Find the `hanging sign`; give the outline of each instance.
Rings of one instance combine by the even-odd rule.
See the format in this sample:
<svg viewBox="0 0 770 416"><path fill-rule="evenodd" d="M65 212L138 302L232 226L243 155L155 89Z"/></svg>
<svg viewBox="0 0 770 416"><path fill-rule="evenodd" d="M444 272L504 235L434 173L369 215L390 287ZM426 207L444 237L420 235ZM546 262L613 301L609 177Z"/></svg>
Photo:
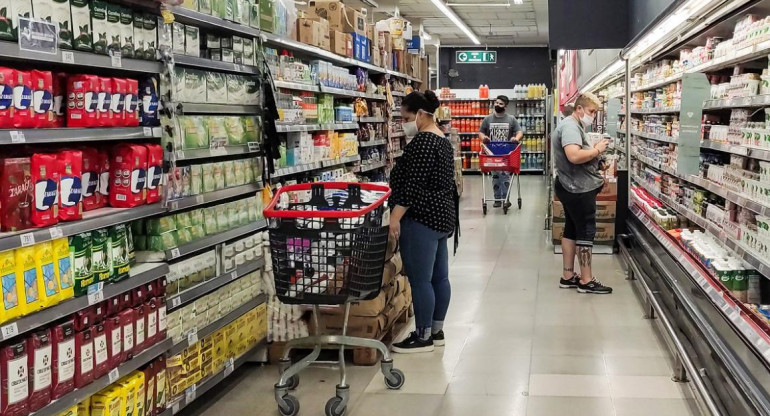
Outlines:
<svg viewBox="0 0 770 416"><path fill-rule="evenodd" d="M461 51L456 51L456 63L466 64L467 63L481 63L485 64L497 62L497 51Z"/></svg>

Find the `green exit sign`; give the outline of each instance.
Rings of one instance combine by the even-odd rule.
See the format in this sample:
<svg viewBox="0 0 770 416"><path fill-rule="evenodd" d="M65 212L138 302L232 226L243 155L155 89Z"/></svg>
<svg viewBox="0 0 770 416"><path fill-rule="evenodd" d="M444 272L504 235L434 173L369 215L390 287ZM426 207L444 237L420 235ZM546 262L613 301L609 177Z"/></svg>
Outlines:
<svg viewBox="0 0 770 416"><path fill-rule="evenodd" d="M456 51L456 63L497 63L497 51Z"/></svg>

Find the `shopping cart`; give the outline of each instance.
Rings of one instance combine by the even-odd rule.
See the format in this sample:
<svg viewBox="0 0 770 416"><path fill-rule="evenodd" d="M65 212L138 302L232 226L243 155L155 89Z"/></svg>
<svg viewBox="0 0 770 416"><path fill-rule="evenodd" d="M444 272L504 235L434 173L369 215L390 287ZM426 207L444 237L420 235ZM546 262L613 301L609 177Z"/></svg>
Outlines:
<svg viewBox="0 0 770 416"><path fill-rule="evenodd" d="M486 215L487 211L487 202L502 202L504 214L507 214L510 197L511 187L510 185L504 199L486 198L486 192L485 177L489 176L492 172L508 172L512 174L511 181L515 175L518 197L518 208L521 209L522 205L520 186L521 146L521 144L512 142L491 142L486 144L484 149L479 153L479 163L482 174L482 187L483 191L482 204L483 214ZM492 154L490 155L486 154L485 149L488 149Z"/></svg>
<svg viewBox="0 0 770 416"><path fill-rule="evenodd" d="M273 270L277 296L282 303L313 305L314 332L311 336L288 341L280 365L280 378L275 387L275 397L281 416L295 416L299 411L299 401L288 392L299 386L299 373L318 359L323 346L339 346L340 383L336 387L336 395L326 403L325 412L327 416L340 416L345 413L349 399L349 387L346 381L344 352L345 346L373 348L382 352L381 368L387 388L400 389L405 381L405 374L394 367L387 347L378 340L346 336L351 301L376 299L381 288L388 238L389 212L384 205L391 192L387 186L371 184L331 183L287 185L278 191L264 213L269 222L269 233ZM345 309L341 335L318 335L319 305L343 305ZM308 355L292 365L290 358L291 349L310 346L314 350Z"/></svg>

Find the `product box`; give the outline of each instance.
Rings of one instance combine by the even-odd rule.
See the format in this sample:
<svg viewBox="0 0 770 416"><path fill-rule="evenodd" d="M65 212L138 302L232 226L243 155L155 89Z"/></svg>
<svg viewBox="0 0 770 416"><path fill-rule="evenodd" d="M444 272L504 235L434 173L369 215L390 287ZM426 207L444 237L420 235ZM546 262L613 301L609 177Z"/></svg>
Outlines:
<svg viewBox="0 0 770 416"><path fill-rule="evenodd" d="M330 51L342 56L346 56L347 52L346 34L340 31L332 29L330 32Z"/></svg>
<svg viewBox="0 0 770 416"><path fill-rule="evenodd" d="M354 54L354 49L353 38L351 34L346 32L345 36L346 40L346 56L350 58L352 58Z"/></svg>
<svg viewBox="0 0 770 416"><path fill-rule="evenodd" d="M200 57L200 32L198 27L192 26L185 26L185 54L189 56Z"/></svg>
<svg viewBox="0 0 770 416"><path fill-rule="evenodd" d="M135 56L134 33L133 11L129 8L125 7L120 7L120 46L121 56L124 58L132 58Z"/></svg>
<svg viewBox="0 0 770 416"><path fill-rule="evenodd" d="M610 223L602 222L597 222L597 231L594 243L598 245L613 245L615 238L615 226L614 222ZM564 223L558 222L554 222L552 226L552 234L553 244L557 245L561 243L561 238L563 237L564 229Z"/></svg>
<svg viewBox="0 0 770 416"><path fill-rule="evenodd" d="M201 103L205 102L207 96L206 93L207 83L206 72L197 70L187 69L184 72L184 102Z"/></svg>
<svg viewBox="0 0 770 416"><path fill-rule="evenodd" d="M259 2L259 13L260 29L267 32L272 33L275 29L275 0L264 0Z"/></svg>
<svg viewBox="0 0 770 416"><path fill-rule="evenodd" d="M314 46L319 46L319 23L309 19L303 18L299 18L297 21L297 37L299 42Z"/></svg>
<svg viewBox="0 0 770 416"><path fill-rule="evenodd" d="M330 30L336 30L341 32L345 32L345 23L346 19L345 12L345 5L340 1L310 1L308 5L309 8L315 15L328 21Z"/></svg>
<svg viewBox="0 0 770 416"><path fill-rule="evenodd" d="M173 22L172 27L172 49L174 53L181 54L185 54L185 25L181 23L177 22Z"/></svg>
<svg viewBox="0 0 770 416"><path fill-rule="evenodd" d="M366 27L365 18L363 14L359 11L351 7L347 7L343 10L345 11L346 18L343 22L343 27L342 31L349 33L356 33L362 36L366 36Z"/></svg>

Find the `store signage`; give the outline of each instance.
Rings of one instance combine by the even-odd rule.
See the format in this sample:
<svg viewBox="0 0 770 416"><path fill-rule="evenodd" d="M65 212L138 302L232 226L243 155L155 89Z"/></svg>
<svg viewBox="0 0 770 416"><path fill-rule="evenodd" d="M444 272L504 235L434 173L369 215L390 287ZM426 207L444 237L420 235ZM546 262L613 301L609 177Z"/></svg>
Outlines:
<svg viewBox="0 0 770 416"><path fill-rule="evenodd" d="M682 84L680 115L680 131L677 149L677 174L682 175L697 175L699 171L700 159L700 144L703 102L710 97L710 85L704 73L691 73L683 75Z"/></svg>
<svg viewBox="0 0 770 416"><path fill-rule="evenodd" d="M456 51L456 63L482 63L486 64L491 63L497 63L497 51Z"/></svg>
<svg viewBox="0 0 770 416"><path fill-rule="evenodd" d="M54 55L58 53L58 28L56 24L41 20L36 20L25 17L19 17L17 21L18 23L18 43L21 50L50 54Z"/></svg>

